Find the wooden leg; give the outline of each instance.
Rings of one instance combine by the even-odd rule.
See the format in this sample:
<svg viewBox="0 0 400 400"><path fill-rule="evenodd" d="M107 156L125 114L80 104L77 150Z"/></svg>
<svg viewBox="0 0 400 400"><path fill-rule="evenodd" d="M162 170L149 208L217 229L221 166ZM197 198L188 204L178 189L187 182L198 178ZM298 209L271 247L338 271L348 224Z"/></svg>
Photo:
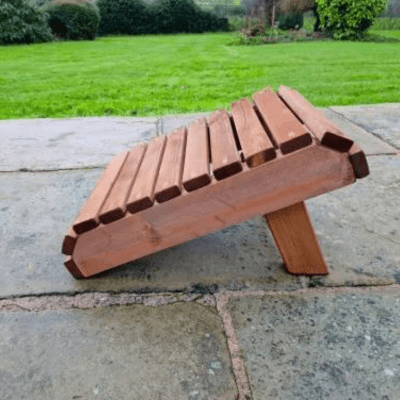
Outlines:
<svg viewBox="0 0 400 400"><path fill-rule="evenodd" d="M265 217L274 237L277 246L282 256L287 272L294 275L328 275L328 269L321 251L304 202L301 202L285 208L265 215Z"/></svg>

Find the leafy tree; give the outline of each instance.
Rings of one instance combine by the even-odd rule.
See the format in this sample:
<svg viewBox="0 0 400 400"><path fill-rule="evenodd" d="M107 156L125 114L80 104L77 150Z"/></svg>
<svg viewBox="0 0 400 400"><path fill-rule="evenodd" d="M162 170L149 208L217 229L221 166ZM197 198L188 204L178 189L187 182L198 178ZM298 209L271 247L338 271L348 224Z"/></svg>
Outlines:
<svg viewBox="0 0 400 400"><path fill-rule="evenodd" d="M362 37L366 31L373 23L375 19L385 8L387 0L316 0L322 27L329 32L331 32L334 38L343 40L350 39L356 39Z"/></svg>

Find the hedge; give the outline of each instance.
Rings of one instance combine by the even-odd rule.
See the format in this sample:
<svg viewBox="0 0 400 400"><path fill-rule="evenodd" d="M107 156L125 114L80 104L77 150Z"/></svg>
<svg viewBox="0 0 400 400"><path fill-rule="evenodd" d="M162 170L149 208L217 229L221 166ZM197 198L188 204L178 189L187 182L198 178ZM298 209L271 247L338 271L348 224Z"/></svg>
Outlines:
<svg viewBox="0 0 400 400"><path fill-rule="evenodd" d="M53 40L53 36L47 22L47 15L41 10L26 0L0 0L0 44L13 44L30 43L45 42Z"/></svg>

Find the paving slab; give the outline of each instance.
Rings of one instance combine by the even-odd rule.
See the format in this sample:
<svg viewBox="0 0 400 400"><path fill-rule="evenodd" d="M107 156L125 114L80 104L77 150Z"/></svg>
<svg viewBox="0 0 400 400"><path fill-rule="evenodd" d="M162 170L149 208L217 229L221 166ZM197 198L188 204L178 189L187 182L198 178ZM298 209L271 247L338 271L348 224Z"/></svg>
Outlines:
<svg viewBox="0 0 400 400"><path fill-rule="evenodd" d="M399 152L399 150L355 124L341 114L330 109L325 109L324 112L327 117L341 129L344 133L355 141L364 151L368 155L395 154Z"/></svg>
<svg viewBox="0 0 400 400"><path fill-rule="evenodd" d="M189 124L198 118L203 116L207 117L211 112L203 112L199 113L189 114L173 115L165 116L160 119L160 133L167 134L178 127L185 126Z"/></svg>
<svg viewBox="0 0 400 400"><path fill-rule="evenodd" d="M321 244L322 250L330 269L330 274L325 277L314 278L312 284L328 286L355 285L377 285L395 283L400 283L400 216L398 210L400 210L400 158L395 156L376 156L368 158L371 173L368 177L358 181L354 184L307 201L316 232Z"/></svg>
<svg viewBox="0 0 400 400"><path fill-rule="evenodd" d="M254 400L348 400L398 400L400 391L400 292L398 286L391 289L351 289L312 291L303 294L254 296L233 298L228 306L243 354Z"/></svg>
<svg viewBox="0 0 400 400"><path fill-rule="evenodd" d="M13 120L1 121L0 128L1 136L0 171L15 171L20 169L39 170L48 170L106 165L114 155L133 146L139 142L149 140L156 135L156 118L116 118L100 117L98 118L55 119Z"/></svg>
<svg viewBox="0 0 400 400"><path fill-rule="evenodd" d="M140 305L107 307L58 311L0 313L0 399L5 400L52 400L56 399L141 400L236 400L237 390L233 375L221 321L214 308L194 303L179 303L158 307L151 307Z"/></svg>
<svg viewBox="0 0 400 400"><path fill-rule="evenodd" d="M68 293L92 290L111 291L125 290L144 291L182 290L213 291L219 286L227 288L256 287L291 290L301 287L300 279L286 274L283 269L280 256L274 245L272 237L263 218L255 218L249 221L151 255L89 280L75 280L63 266L64 258L60 251L63 238L85 200L89 196L102 169L28 173L18 172L0 174L0 272L2 276L0 283L0 298L15 296L46 293Z"/></svg>
<svg viewBox="0 0 400 400"><path fill-rule="evenodd" d="M363 106L363 105L358 106L330 107L333 111L341 114L345 117L363 128L373 134L400 150L400 105L398 102L393 104L384 104Z"/></svg>

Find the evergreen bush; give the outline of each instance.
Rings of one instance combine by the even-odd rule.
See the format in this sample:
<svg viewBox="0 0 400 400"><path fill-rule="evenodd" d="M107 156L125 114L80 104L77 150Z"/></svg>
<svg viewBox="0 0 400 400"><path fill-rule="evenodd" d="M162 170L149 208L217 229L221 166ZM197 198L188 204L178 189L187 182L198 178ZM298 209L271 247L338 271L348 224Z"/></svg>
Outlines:
<svg viewBox="0 0 400 400"><path fill-rule="evenodd" d="M109 35L122 34L131 35L148 33L152 33L156 31L155 24L151 10L149 5L145 4L142 0L98 0L97 5L99 9L101 17L99 32L102 35Z"/></svg>
<svg viewBox="0 0 400 400"><path fill-rule="evenodd" d="M224 31L229 29L227 18L220 18L216 15L214 13L202 10L193 0L155 0L152 6L157 30L157 32L164 33L178 33L182 32L193 33L198 33L208 31Z"/></svg>
<svg viewBox="0 0 400 400"><path fill-rule="evenodd" d="M140 34L163 33L179 33L183 32L192 33L196 33L208 31L224 31L228 30L228 19L219 17L211 12L204 11L192 0L156 0L149 5L141 0L98 0L97 5L100 11L101 19L99 32L101 35L122 34L131 35Z"/></svg>
<svg viewBox="0 0 400 400"><path fill-rule="evenodd" d="M99 27L100 19L100 15L97 7L90 1L57 0L46 5L42 8L49 14L49 24L54 35L60 39L71 40L91 40L95 39Z"/></svg>
<svg viewBox="0 0 400 400"><path fill-rule="evenodd" d="M30 3L26 0L0 0L0 44L17 44L24 43L45 42L53 40L53 36L47 22L47 17L45 13Z"/></svg>

